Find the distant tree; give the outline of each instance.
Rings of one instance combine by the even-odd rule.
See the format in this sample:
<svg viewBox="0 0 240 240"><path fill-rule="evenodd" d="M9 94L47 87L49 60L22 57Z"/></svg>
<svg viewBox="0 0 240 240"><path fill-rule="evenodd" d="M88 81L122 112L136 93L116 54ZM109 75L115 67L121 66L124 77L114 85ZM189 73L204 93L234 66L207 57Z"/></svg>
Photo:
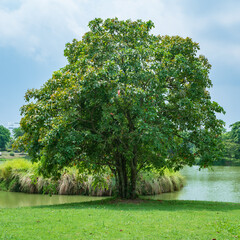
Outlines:
<svg viewBox="0 0 240 240"><path fill-rule="evenodd" d="M14 128L13 131L13 135L15 139L16 139L21 136L23 136L24 132L21 127L17 128Z"/></svg>
<svg viewBox="0 0 240 240"><path fill-rule="evenodd" d="M236 122L231 125L230 124L231 129L230 134L231 139L236 143L240 144L240 121Z"/></svg>
<svg viewBox="0 0 240 240"><path fill-rule="evenodd" d="M23 145L15 146L16 141L19 137L23 136L24 132L22 128L20 127L18 128L14 128L13 131L13 139L12 137L10 143L9 141L9 146L11 146L10 148L16 149L15 150L20 152L24 152L24 150L25 150Z"/></svg>
<svg viewBox="0 0 240 240"><path fill-rule="evenodd" d="M189 38L151 35L150 32L154 25L151 21L120 21L116 18L107 20L95 19L89 23L90 31L86 33L80 41L74 39L72 43L66 45L65 55L68 59L68 64L63 68L53 73L52 78L39 89L28 90L25 96L27 103L22 109L22 115L21 126L25 134L19 139L18 144L23 144L34 161L39 160L43 174L58 176L63 167L74 165L85 169L97 171L109 167L116 178L119 196L123 198L136 198L136 179L140 170L155 168L160 169L168 167L178 170L184 166L194 164L196 157L201 157L200 166L206 166L212 163L219 154L221 138L220 137L223 127L223 121L217 119L215 113L225 112L216 102L212 102L208 90L212 85L208 75L211 66L205 57L196 55L200 47ZM190 150L193 144L195 151Z"/></svg>
<svg viewBox="0 0 240 240"><path fill-rule="evenodd" d="M12 146L15 141L12 137L11 137L7 144L5 146L6 150L11 150L12 148Z"/></svg>
<svg viewBox="0 0 240 240"><path fill-rule="evenodd" d="M224 150L222 159L226 165L240 165L240 123L239 121L235 123L231 125L230 124L231 130L223 134L222 139L223 137Z"/></svg>
<svg viewBox="0 0 240 240"><path fill-rule="evenodd" d="M0 125L0 149L6 150L5 149L6 144L10 141L10 135L11 137L10 131L6 128L4 126Z"/></svg>

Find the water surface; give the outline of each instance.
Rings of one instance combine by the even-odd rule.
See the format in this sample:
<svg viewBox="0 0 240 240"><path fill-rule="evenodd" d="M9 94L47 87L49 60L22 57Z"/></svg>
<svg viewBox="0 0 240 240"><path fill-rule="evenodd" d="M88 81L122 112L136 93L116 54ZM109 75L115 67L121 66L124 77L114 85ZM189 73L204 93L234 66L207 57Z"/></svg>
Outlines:
<svg viewBox="0 0 240 240"><path fill-rule="evenodd" d="M186 179L186 185L181 191L172 193L167 193L150 197L154 199L169 200L197 200L210 201L231 202L240 203L240 167L231 167L221 166L213 167L213 170L207 169L199 171L197 166L192 167L187 167L182 170L181 173ZM0 208L32 206L45 205L60 204L78 202L91 201L103 199L105 197L74 196L60 195L53 195L53 196L38 194L31 194L7 192L0 191Z"/></svg>
<svg viewBox="0 0 240 240"><path fill-rule="evenodd" d="M105 198L107 197L99 197L72 195L74 196L66 195L52 195L54 196L39 194L31 194L12 192L8 192L0 191L0 208L8 208L23 207L32 206L47 205L62 204L67 203L82 202L100 200ZM0 164L4 163L4 161L0 161Z"/></svg>
<svg viewBox="0 0 240 240"><path fill-rule="evenodd" d="M172 193L167 193L150 197L154 199L169 200L197 200L210 201L231 202L240 203L240 167L215 166L210 169L204 169L200 171L198 166L192 167L186 167L180 172L186 179L186 185L181 191Z"/></svg>
<svg viewBox="0 0 240 240"><path fill-rule="evenodd" d="M81 202L99 200L107 197L99 197L81 196L72 195L74 196L65 195L54 195L52 196L40 194L30 194L22 193L8 192L0 191L0 208L24 207L29 206L49 205L60 204L68 203Z"/></svg>

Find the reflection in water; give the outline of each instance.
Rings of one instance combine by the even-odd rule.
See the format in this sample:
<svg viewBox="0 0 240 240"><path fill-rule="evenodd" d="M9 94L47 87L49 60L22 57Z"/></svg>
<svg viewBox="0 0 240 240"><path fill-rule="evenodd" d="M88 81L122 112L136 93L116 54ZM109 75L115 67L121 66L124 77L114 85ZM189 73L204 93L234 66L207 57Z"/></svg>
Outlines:
<svg viewBox="0 0 240 240"><path fill-rule="evenodd" d="M199 171L197 166L193 167L187 167L182 170L181 173L186 179L186 185L181 191L172 193L167 193L150 197L154 199L169 200L197 200L212 201L231 202L235 202L240 203L240 167L236 167L216 166L211 169L204 169Z"/></svg>
<svg viewBox="0 0 240 240"><path fill-rule="evenodd" d="M47 205L60 204L77 202L81 202L99 200L105 198L103 197L99 197L79 196L55 195L52 196L39 194L30 194L20 193L6 192L0 191L0 208L6 208L17 207L30 206Z"/></svg>
<svg viewBox="0 0 240 240"><path fill-rule="evenodd" d="M58 204L70 203L79 202L91 201L100 200L105 198L107 197L98 197L80 196L58 195L54 195L52 196L40 194L28 194L22 193L8 192L0 191L0 208L25 207L28 206L51 205ZM0 161L0 164L4 162Z"/></svg>
<svg viewBox="0 0 240 240"><path fill-rule="evenodd" d="M197 166L191 167L193 168L187 167L181 171L182 175L186 177L186 185L181 191L172 193L167 193L159 195L154 196L150 197L154 199L171 200L198 200L211 201L234 202L240 203L240 167L213 167L213 170L206 169L199 171ZM5 192L0 191L0 208L44 205L59 204L77 202L90 201L103 199L103 197L74 196L55 195L51 197L48 195Z"/></svg>

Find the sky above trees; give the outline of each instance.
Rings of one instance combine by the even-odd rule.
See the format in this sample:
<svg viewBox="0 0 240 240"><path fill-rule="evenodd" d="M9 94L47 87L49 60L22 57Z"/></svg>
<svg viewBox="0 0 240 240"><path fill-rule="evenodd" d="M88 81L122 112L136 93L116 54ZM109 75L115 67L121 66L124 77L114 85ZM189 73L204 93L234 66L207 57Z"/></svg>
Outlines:
<svg viewBox="0 0 240 240"><path fill-rule="evenodd" d="M226 123L226 127L235 122L240 120L240 112L238 108L238 103L240 99L240 83L239 79L240 71L240 34L239 30L240 24L240 2L236 0L225 1L221 0L145 0L60 0L0 0L0 70L1 74L0 81L0 123L5 125L9 122L15 122L20 120L20 108L24 103L24 95L27 89L38 88L51 77L52 72L66 65L66 60L63 54L66 42L71 42L73 38L81 39L82 35L88 31L88 22L96 17L100 17L104 19L116 17L123 20L131 19L153 20L155 27L152 32L157 35L179 35L183 37L189 37L200 44L201 51L199 53L204 54L212 65L211 76L213 87L210 91L213 100L218 102L227 112L225 116L220 116Z"/></svg>

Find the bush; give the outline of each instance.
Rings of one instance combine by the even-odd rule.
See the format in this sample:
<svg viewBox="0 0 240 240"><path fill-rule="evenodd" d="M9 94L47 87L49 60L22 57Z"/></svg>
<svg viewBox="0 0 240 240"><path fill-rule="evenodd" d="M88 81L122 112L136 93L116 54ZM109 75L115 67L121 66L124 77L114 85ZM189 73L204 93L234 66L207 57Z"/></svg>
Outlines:
<svg viewBox="0 0 240 240"><path fill-rule="evenodd" d="M180 173L172 171L166 169L161 172L155 171L148 172L150 171L141 172L138 177L137 184L137 192L141 195L155 195L163 193L171 192L180 190L184 185L184 179L181 175Z"/></svg>
<svg viewBox="0 0 240 240"><path fill-rule="evenodd" d="M79 171L76 167L69 168L65 168L59 180L57 181L50 178L44 178L38 174L38 163L33 164L29 161L21 158L4 162L4 163L0 165L0 190L18 191L28 193L42 193L49 194L72 195L106 196L112 196L116 191L116 185L114 175L109 171L105 170L103 173L94 175L88 175ZM183 178L179 173L175 173L168 170L164 170L161 175L159 172L140 172L137 182L137 193L140 195L152 195L179 190L183 187Z"/></svg>
<svg viewBox="0 0 240 240"><path fill-rule="evenodd" d="M0 178L7 178L4 175L5 172L9 170L11 172L8 174L12 174L12 171L21 171L26 172L35 166L37 164L33 164L27 160L19 158L20 159L9 160L11 161L6 161L2 164L0 166Z"/></svg>
<svg viewBox="0 0 240 240"><path fill-rule="evenodd" d="M14 152L10 152L10 156L14 156L15 155Z"/></svg>

